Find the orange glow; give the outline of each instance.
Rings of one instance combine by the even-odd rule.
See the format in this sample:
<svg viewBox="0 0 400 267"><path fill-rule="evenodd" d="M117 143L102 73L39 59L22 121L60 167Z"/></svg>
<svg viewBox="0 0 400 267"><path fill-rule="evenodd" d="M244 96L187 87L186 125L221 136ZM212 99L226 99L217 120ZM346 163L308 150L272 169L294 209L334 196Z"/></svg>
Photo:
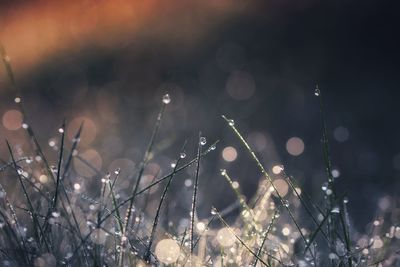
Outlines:
<svg viewBox="0 0 400 267"><path fill-rule="evenodd" d="M17 130L20 128L21 128L23 120L23 116L21 112L17 110L10 110L5 113L4 114L2 119L4 127L9 130Z"/></svg>
<svg viewBox="0 0 400 267"><path fill-rule="evenodd" d="M216 0L194 1L176 0L172 1L140 0L131 1L121 0L106 1L104 0L66 1L40 1L26 2L3 8L0 12L0 40L4 45L11 59L13 65L21 74L46 61L49 57L61 54L76 53L86 45L94 44L101 47L109 47L124 46L126 42L146 38L155 39L164 42L173 42L197 44L200 38L211 29L220 24L228 17L243 10L244 5L230 0Z"/></svg>

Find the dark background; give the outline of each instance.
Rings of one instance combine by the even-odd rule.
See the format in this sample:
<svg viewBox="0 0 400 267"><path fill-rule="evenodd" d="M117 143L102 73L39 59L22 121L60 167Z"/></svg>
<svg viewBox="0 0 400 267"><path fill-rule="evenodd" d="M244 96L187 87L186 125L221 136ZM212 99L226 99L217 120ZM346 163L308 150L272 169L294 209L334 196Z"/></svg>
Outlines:
<svg viewBox="0 0 400 267"><path fill-rule="evenodd" d="M138 163L148 141L164 93L169 92L173 100L166 113L159 139L168 143L155 159L164 170L176 156L185 138L189 140L188 155L192 158L195 154L198 133L200 129L209 141L221 140L216 151L204 160L200 183L202 216L207 216L211 204L221 209L232 203L234 197L229 187L219 174L219 168L227 168L233 177L238 180L244 193L250 198L255 191L260 177L256 166L221 118L222 113L234 120L245 136L256 131L264 134L268 144L259 153L268 169L276 164L284 164L286 173L293 175L315 199L322 199L321 184L325 181L321 141L321 125L318 99L314 94L315 85L319 83L324 101L333 166L341 172L337 180L339 192L348 195L352 221L359 230L380 213L378 205L383 198L389 199L398 222L398 202L400 162L399 115L399 72L398 9L394 1L273 1L253 3L257 8L243 7L244 12L225 18L196 44L176 41L168 42L168 33L160 39L144 33L137 38L107 47L89 42L76 49L52 56L17 77L31 122L44 145L52 137L64 117L69 121L78 116L87 116L96 122L98 136L90 146L100 152L104 171L114 158L129 158ZM232 98L225 89L228 77L237 70L250 74L256 88L248 99L240 100ZM285 147L286 141L293 136L301 137L305 144L304 153L297 157L288 154ZM1 94L1 113L13 107L11 89L7 83L3 83ZM228 164L222 160L221 151L228 144L238 149L238 160ZM98 94L110 102L112 118L99 117ZM350 136L343 143L335 139L334 130L340 126L347 128ZM9 10L22 8L25 4L9 2L0 6ZM5 137L15 134L1 127L1 135ZM179 10L177 16L184 12L195 15L195 10ZM213 19L201 13L199 20ZM2 144L2 158L7 160L7 155ZM152 24L143 31L153 32ZM3 82L6 78L3 69L1 75Z"/></svg>

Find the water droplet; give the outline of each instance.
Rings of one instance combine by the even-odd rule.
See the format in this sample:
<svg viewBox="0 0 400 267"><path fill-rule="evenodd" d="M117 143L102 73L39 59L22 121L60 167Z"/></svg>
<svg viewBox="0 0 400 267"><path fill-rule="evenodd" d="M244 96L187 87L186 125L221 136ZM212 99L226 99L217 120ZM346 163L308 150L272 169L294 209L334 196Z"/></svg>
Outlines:
<svg viewBox="0 0 400 267"><path fill-rule="evenodd" d="M120 168L118 168L113 172L117 175L120 173Z"/></svg>
<svg viewBox="0 0 400 267"><path fill-rule="evenodd" d="M174 162L172 162L170 166L172 167L170 168L175 168L176 167L176 163Z"/></svg>
<svg viewBox="0 0 400 267"><path fill-rule="evenodd" d="M228 173L227 172L226 169L221 169L220 172L221 175L224 176Z"/></svg>
<svg viewBox="0 0 400 267"><path fill-rule="evenodd" d="M339 213L340 211L339 207L335 206L337 207L335 207L330 211L333 213Z"/></svg>
<svg viewBox="0 0 400 267"><path fill-rule="evenodd" d="M14 102L16 103L20 103L21 102L21 98L19 97L15 97Z"/></svg>
<svg viewBox="0 0 400 267"><path fill-rule="evenodd" d="M234 120L233 119L229 119L228 122L229 126L234 126L235 124Z"/></svg>
<svg viewBox="0 0 400 267"><path fill-rule="evenodd" d="M79 190L81 189L81 185L79 183L75 183L74 185L74 189L78 191Z"/></svg>
<svg viewBox="0 0 400 267"><path fill-rule="evenodd" d="M213 207L211 210L211 214L214 215L216 215L218 213L216 209Z"/></svg>
<svg viewBox="0 0 400 267"><path fill-rule="evenodd" d="M317 84L316 87L314 91L315 96L320 96L321 93L319 88Z"/></svg>
<svg viewBox="0 0 400 267"><path fill-rule="evenodd" d="M288 207L289 207L289 201L287 200L283 200L282 202L283 206Z"/></svg>
<svg viewBox="0 0 400 267"><path fill-rule="evenodd" d="M23 129L28 129L29 126L27 125L29 124L23 123L22 126Z"/></svg>
<svg viewBox="0 0 400 267"><path fill-rule="evenodd" d="M215 150L216 149L216 145L214 143L210 148L210 150Z"/></svg>
<svg viewBox="0 0 400 267"><path fill-rule="evenodd" d="M60 213L55 211L53 213L52 211L52 215L55 219L56 218L60 217Z"/></svg>
<svg viewBox="0 0 400 267"><path fill-rule="evenodd" d="M169 104L171 101L170 95L169 94L165 94L162 98L162 102L165 104Z"/></svg>
<svg viewBox="0 0 400 267"><path fill-rule="evenodd" d="M349 201L350 200L346 197L343 198L343 203L347 204Z"/></svg>
<svg viewBox="0 0 400 267"><path fill-rule="evenodd" d="M325 181L325 183L323 183L321 188L322 188L323 191L326 191L328 189L328 185Z"/></svg>
<svg viewBox="0 0 400 267"><path fill-rule="evenodd" d="M203 145L201 146L205 145L207 141L205 137L200 137L200 145Z"/></svg>
<svg viewBox="0 0 400 267"><path fill-rule="evenodd" d="M58 130L59 133L64 133L64 130L61 126Z"/></svg>
<svg viewBox="0 0 400 267"><path fill-rule="evenodd" d="M182 159L186 158L186 153L185 152L181 152L180 155L181 160Z"/></svg>
<svg viewBox="0 0 400 267"><path fill-rule="evenodd" d="M232 184L232 188L234 189L238 189L240 185L239 184L237 181L233 181Z"/></svg>

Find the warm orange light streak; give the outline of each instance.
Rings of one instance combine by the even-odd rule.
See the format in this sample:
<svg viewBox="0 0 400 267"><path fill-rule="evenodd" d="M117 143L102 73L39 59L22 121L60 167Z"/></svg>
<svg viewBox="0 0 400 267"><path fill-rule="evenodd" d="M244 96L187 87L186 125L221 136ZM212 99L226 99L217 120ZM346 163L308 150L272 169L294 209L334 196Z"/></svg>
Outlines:
<svg viewBox="0 0 400 267"><path fill-rule="evenodd" d="M168 1L150 0L134 0L130 1L120 0L98 0L76 1L65 0L65 1L24 1L4 7L0 11L0 40L6 48L14 66L20 75L39 65L53 56L61 54L68 54L78 51L87 45L94 44L98 46L113 47L123 46L127 42L134 40L157 40L155 41L195 44L199 42L205 34L222 23L232 15L237 14L245 9L241 1L225 0L209 0L197 1L175 0Z"/></svg>

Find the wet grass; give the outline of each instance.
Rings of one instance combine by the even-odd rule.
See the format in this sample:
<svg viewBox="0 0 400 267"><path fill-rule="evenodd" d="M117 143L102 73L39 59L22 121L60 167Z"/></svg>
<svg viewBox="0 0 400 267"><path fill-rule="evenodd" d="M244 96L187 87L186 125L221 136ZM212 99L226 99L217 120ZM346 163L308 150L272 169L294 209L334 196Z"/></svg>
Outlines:
<svg viewBox="0 0 400 267"><path fill-rule="evenodd" d="M127 176L131 184L126 195L118 182L123 169L117 169L112 173L104 173L79 156L79 145L81 133L85 131L85 125L81 125L75 135L69 148L65 142L65 120L56 132L59 136L58 158L55 167L51 166L26 116L21 95L4 48L0 47L1 55L17 98L16 104L24 115L26 136L31 145L31 156L15 156L16 144L7 143L9 160L0 165L0 175L9 179L17 178L19 186L14 192L21 192L21 198L12 196L0 184L0 266L134 266L157 265L182 266L296 266L399 266L399 249L400 229L399 225L392 225L382 233L374 231L361 237L351 232L346 196L340 194L336 191L335 180L332 175L332 165L321 89L317 88L315 94L320 104L321 116L322 153L325 164L327 185L321 208L304 190L300 190L295 178L289 176L283 168L279 174L286 182L290 192L283 194L275 183L275 178L269 174L256 153L243 136L234 120L223 117L227 125L247 152L264 178L253 199L247 200L240 191L240 185L232 179L226 170L221 170L221 179L225 179L238 200L225 210L219 211L212 209L210 218L199 218L197 212L199 203L198 194L205 186L201 181L201 162L207 159L207 154L216 150L217 141L208 146L205 138L200 132L196 143L197 150L192 159L188 159L185 142L167 174L160 177L160 172L154 176L152 181L143 184L146 168L151 161L165 109L172 99L167 93L161 100L161 108L155 120L155 126L139 166ZM194 181L191 202L186 203L190 214L182 215L188 223L182 231L170 224L167 214L170 189L177 185L173 182L181 172L186 171L191 165L195 168L191 174ZM90 196L73 186L74 171L71 164L73 160L81 161L96 174L91 178L100 188L97 196ZM152 199L157 198L154 213L148 211L149 199L153 189L163 184L163 190L152 195ZM229 225L224 217L239 207L239 217ZM37 173L45 173L50 180L44 185L36 181ZM299 214L308 221L301 220Z"/></svg>

